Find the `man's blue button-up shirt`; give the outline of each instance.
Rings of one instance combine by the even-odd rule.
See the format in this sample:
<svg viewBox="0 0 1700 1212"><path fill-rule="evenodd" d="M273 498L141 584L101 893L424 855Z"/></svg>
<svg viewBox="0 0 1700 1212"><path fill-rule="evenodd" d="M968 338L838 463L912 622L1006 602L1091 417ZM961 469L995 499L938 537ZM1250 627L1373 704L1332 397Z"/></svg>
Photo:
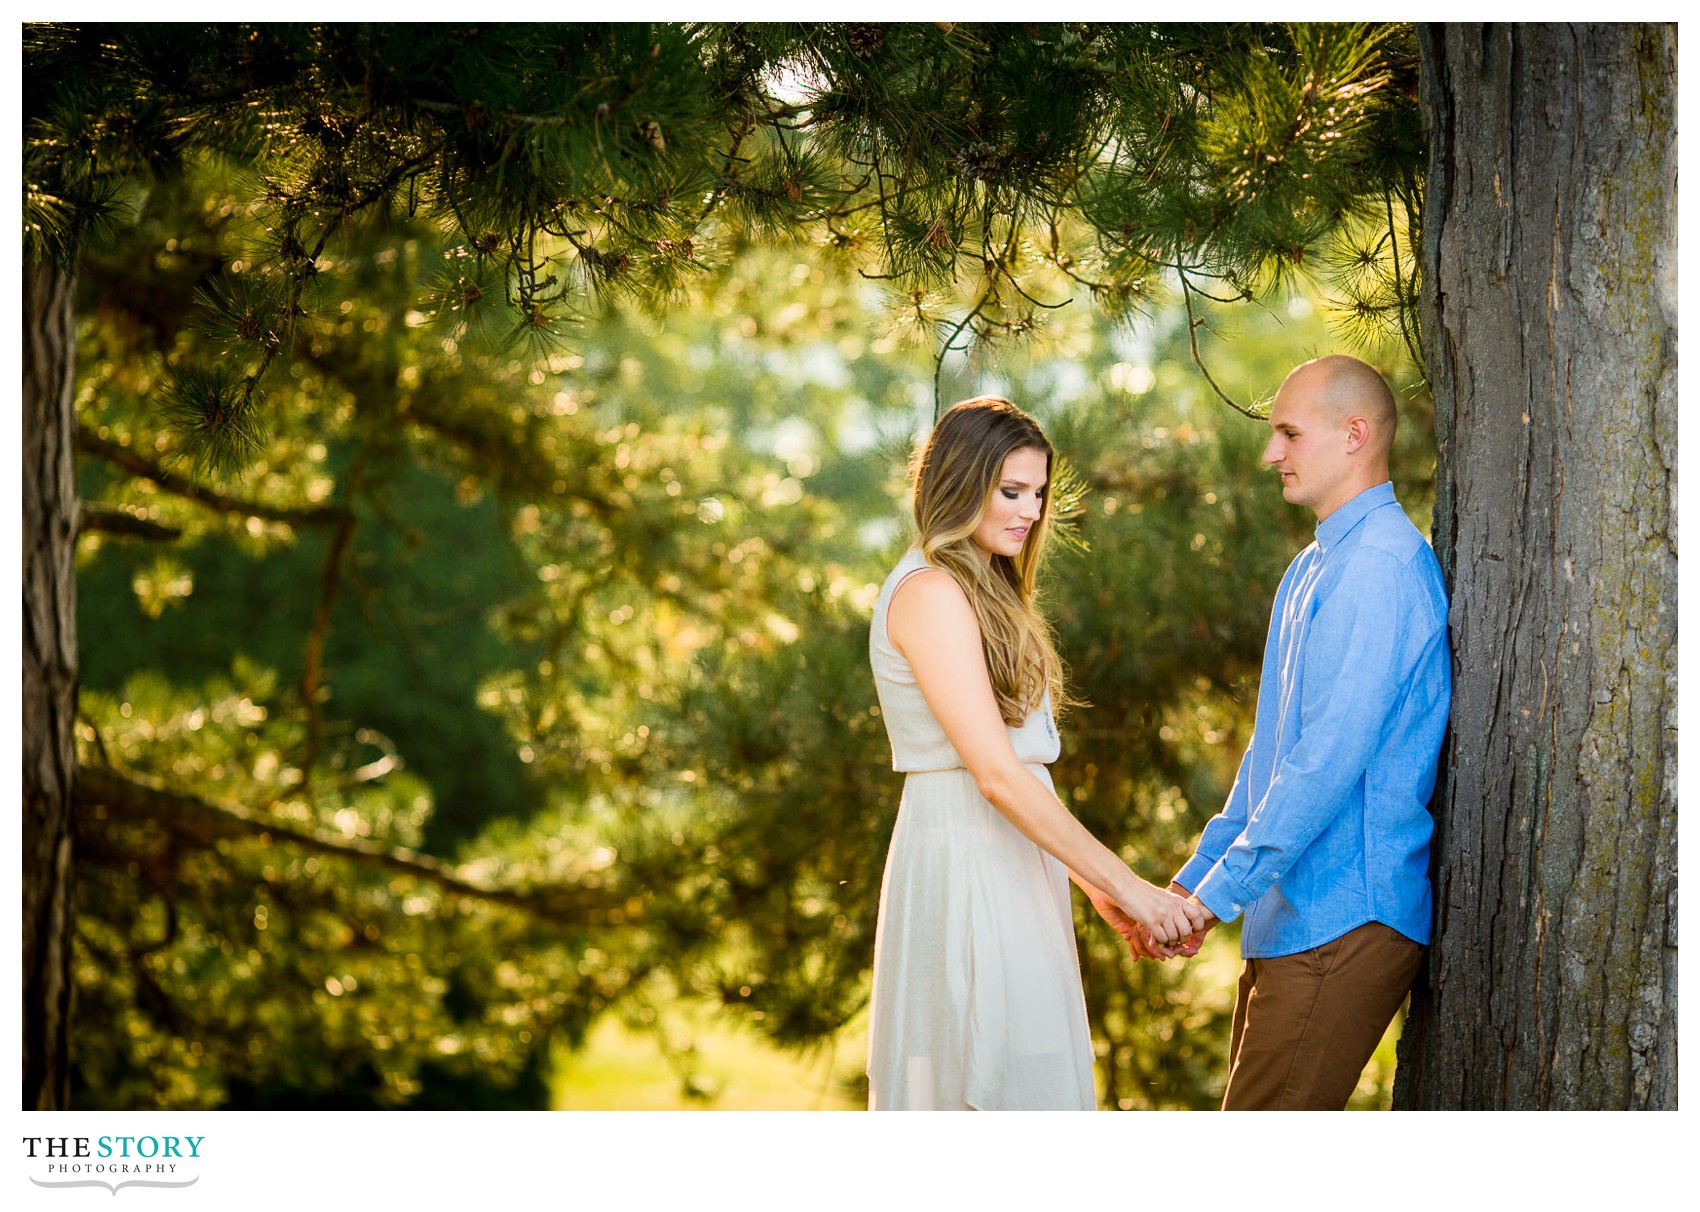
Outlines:
<svg viewBox="0 0 1700 1212"><path fill-rule="evenodd" d="M1430 940L1432 904L1428 867L1433 820L1428 809L1449 709L1451 687L1446 594L1436 557L1384 483L1361 493L1329 515L1283 577L1274 603L1252 739L1223 810L1206 825L1195 855L1175 878L1223 922L1245 914L1241 945L1245 959L1270 958L1315 948L1369 921L1380 921L1421 944Z"/></svg>

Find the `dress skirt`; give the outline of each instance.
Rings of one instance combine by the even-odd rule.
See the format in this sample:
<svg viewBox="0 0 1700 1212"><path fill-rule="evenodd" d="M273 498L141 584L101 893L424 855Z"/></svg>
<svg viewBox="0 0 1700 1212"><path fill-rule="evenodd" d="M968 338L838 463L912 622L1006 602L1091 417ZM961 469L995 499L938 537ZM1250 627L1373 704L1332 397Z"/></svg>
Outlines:
<svg viewBox="0 0 1700 1212"><path fill-rule="evenodd" d="M869 1050L870 1109L1066 1109L1095 1110L1091 1047L1065 866L1015 829L980 793L976 781L965 769L908 774L884 872L876 936ZM1027 767L1051 786L1045 766L1031 762Z"/></svg>

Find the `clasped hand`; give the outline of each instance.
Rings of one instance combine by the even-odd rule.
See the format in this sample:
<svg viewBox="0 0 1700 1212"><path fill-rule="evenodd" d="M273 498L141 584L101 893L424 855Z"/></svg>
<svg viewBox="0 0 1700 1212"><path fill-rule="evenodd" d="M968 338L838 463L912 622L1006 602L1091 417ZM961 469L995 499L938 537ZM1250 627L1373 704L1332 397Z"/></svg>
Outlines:
<svg viewBox="0 0 1700 1212"><path fill-rule="evenodd" d="M1219 922L1197 899L1175 885L1166 891L1147 885L1148 893L1126 909L1110 900L1093 898L1095 908L1126 942L1134 958L1162 960L1178 957L1187 958L1197 954L1207 933Z"/></svg>
<svg viewBox="0 0 1700 1212"><path fill-rule="evenodd" d="M1172 893L1197 914L1197 925L1185 940L1175 945L1164 946L1149 928L1138 924L1131 935L1123 935L1135 959L1152 959L1161 961L1171 958L1189 958L1196 955L1210 929L1219 924L1218 919L1193 896L1182 897Z"/></svg>

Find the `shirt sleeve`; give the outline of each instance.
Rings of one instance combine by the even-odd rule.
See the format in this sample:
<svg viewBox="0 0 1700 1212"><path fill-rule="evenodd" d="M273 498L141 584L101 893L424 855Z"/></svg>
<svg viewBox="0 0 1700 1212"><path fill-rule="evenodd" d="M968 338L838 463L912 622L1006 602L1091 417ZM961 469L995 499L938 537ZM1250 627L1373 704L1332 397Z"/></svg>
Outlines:
<svg viewBox="0 0 1700 1212"><path fill-rule="evenodd" d="M1242 832L1249 818L1253 759L1258 750L1257 737L1266 730L1271 739L1278 733L1278 696L1264 697L1260 692L1255 711L1255 725L1222 810L1205 825L1194 854L1171 881L1195 892L1199 883ZM1302 560L1303 555L1292 563L1282 577L1273 602L1260 675L1260 686L1275 686L1279 677L1279 656L1276 631Z"/></svg>
<svg viewBox="0 0 1700 1212"><path fill-rule="evenodd" d="M1407 692L1407 672L1399 666L1411 591L1396 556L1378 549L1366 548L1353 553L1350 567L1319 607L1310 625L1302 665L1299 739L1278 766L1260 803L1250 804L1243 829L1192 890L1219 920L1231 921L1279 880L1305 848L1328 826L1364 774L1400 698Z"/></svg>
<svg viewBox="0 0 1700 1212"><path fill-rule="evenodd" d="M1241 760L1235 779L1222 810L1205 825L1194 854L1173 878L1173 882L1190 891L1195 891L1206 874L1222 857L1243 831L1249 817L1249 778L1252 753L1257 738L1254 733Z"/></svg>

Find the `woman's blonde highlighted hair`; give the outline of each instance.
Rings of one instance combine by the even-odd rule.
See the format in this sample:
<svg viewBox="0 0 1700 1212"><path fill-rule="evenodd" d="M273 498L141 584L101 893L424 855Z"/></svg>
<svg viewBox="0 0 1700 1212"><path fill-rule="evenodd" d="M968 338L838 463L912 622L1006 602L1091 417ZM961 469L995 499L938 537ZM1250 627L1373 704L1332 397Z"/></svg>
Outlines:
<svg viewBox="0 0 1700 1212"><path fill-rule="evenodd" d="M929 562L950 572L963 589L978 619L986 665L1002 718L1011 727L1020 726L1049 689L1057 711L1071 703L1050 627L1036 606L1036 576L1053 515L1049 492L1020 552L1013 558L980 550L971 538L1001 480L1005 460L1014 450L1033 449L1044 453L1048 483L1055 453L1036 422L1006 399L980 396L957 403L943 414L914 462L913 510L922 552Z"/></svg>

